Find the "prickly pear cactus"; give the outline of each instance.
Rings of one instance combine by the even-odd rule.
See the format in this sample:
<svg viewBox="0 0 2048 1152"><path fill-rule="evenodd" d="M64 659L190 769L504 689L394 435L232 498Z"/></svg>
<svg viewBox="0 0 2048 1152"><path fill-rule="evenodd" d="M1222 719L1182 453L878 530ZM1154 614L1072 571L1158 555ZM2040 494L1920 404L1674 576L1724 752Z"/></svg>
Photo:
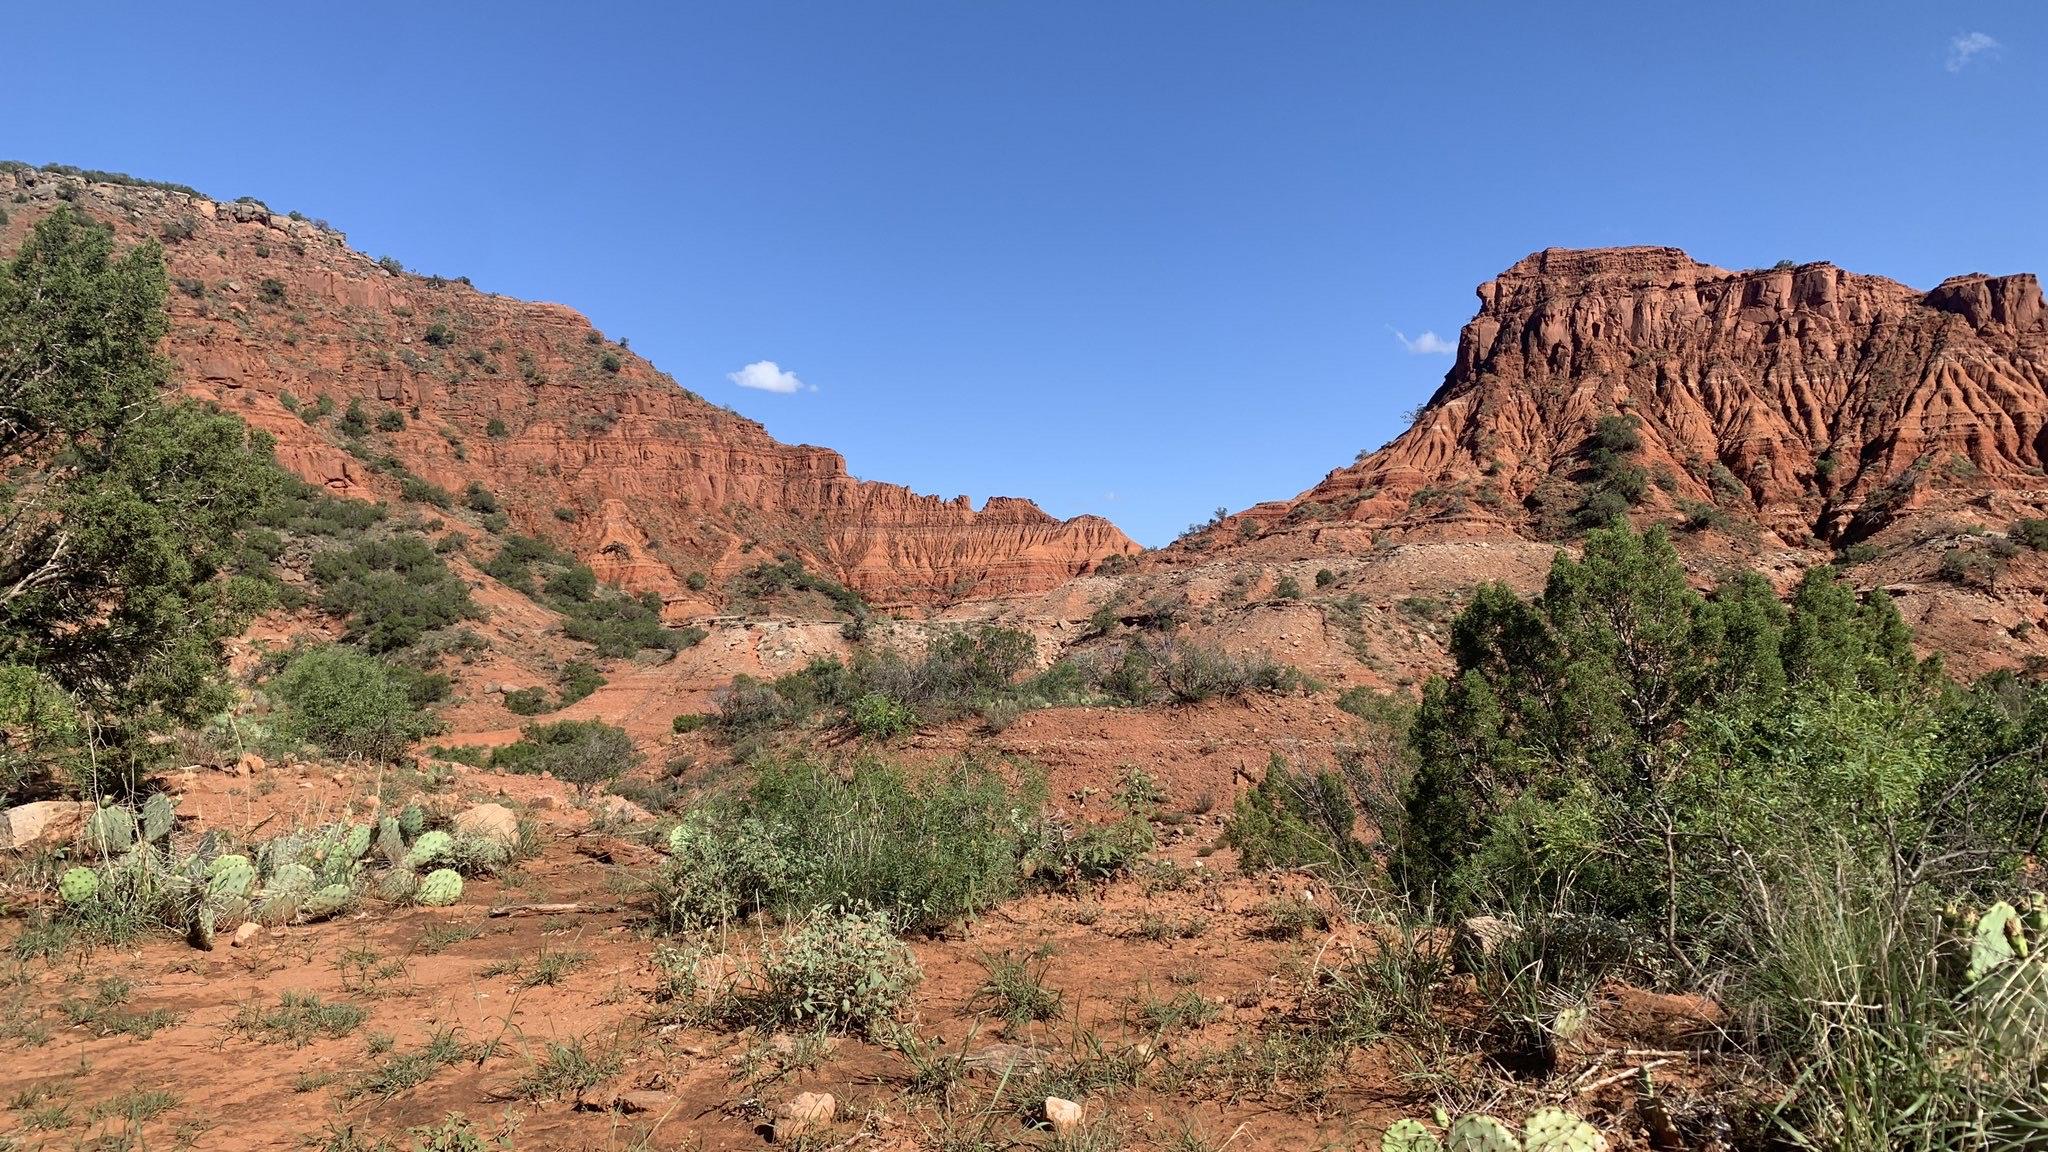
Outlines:
<svg viewBox="0 0 2048 1152"><path fill-rule="evenodd" d="M209 902L202 900L193 910L187 926L187 941L192 947L205 951L211 951L214 947L217 918L216 908Z"/></svg>
<svg viewBox="0 0 2048 1152"><path fill-rule="evenodd" d="M1445 1152L1521 1152L1521 1142L1507 1126L1493 1117L1480 1115L1469 1115L1460 1118L1449 1127L1444 1146Z"/></svg>
<svg viewBox="0 0 2048 1152"><path fill-rule="evenodd" d="M395 817L385 816L379 820L377 833L376 846L379 853L387 862L395 866L402 860L406 852L406 846L399 821Z"/></svg>
<svg viewBox="0 0 2048 1152"><path fill-rule="evenodd" d="M1974 929L1967 978L1972 981L1978 980L1989 972L2023 954L2015 945L2014 933L2010 930L2019 928L2018 912L2009 904L1998 900L1978 917ZM2020 945L2024 946L2024 934L2019 936Z"/></svg>
<svg viewBox="0 0 2048 1152"><path fill-rule="evenodd" d="M151 795L142 808L140 826L140 836L145 843L161 843L169 834L175 822L174 808L167 794L159 792Z"/></svg>
<svg viewBox="0 0 2048 1152"><path fill-rule="evenodd" d="M1381 1152L1441 1152L1442 1145L1436 1136L1419 1121L1411 1118L1404 1118L1394 1122L1383 1134L1381 1140Z"/></svg>
<svg viewBox="0 0 2048 1152"><path fill-rule="evenodd" d="M460 874L450 869L436 869L421 880L414 898L419 904L431 906L443 906L455 903L461 896L463 884Z"/></svg>
<svg viewBox="0 0 2048 1152"><path fill-rule="evenodd" d="M99 880L97 873L90 868L72 867L64 872L60 878L58 888L60 896L66 904L75 907L88 903L98 894Z"/></svg>
<svg viewBox="0 0 2048 1152"><path fill-rule="evenodd" d="M343 854L350 860L361 860L368 852L372 842L372 832L370 827L365 824L350 826L341 846Z"/></svg>
<svg viewBox="0 0 2048 1152"><path fill-rule="evenodd" d="M407 903L413 900L419 885L419 876L409 869L396 868L387 872L378 880L377 893L380 897L393 903Z"/></svg>
<svg viewBox="0 0 2048 1152"><path fill-rule="evenodd" d="M86 839L93 848L108 854L119 854L129 850L135 845L137 828L134 816L127 808L108 804L97 810L86 824Z"/></svg>
<svg viewBox="0 0 2048 1152"><path fill-rule="evenodd" d="M254 866L245 855L229 854L214 858L206 867L205 876L208 889L213 896L225 899L246 898L254 888L256 877Z"/></svg>
<svg viewBox="0 0 2048 1152"><path fill-rule="evenodd" d="M2034 892L2029 895L2026 910L2022 918L2025 930L2037 938L2048 939L2048 896L2040 892Z"/></svg>
<svg viewBox="0 0 2048 1152"><path fill-rule="evenodd" d="M337 884L324 887L299 901L297 918L308 921L323 919L344 911L353 901L355 892L347 886Z"/></svg>
<svg viewBox="0 0 2048 1152"><path fill-rule="evenodd" d="M287 863L279 866L271 874L265 887L272 891L287 893L305 893L315 889L317 878L313 871L304 865L296 863Z"/></svg>
<svg viewBox="0 0 2048 1152"><path fill-rule="evenodd" d="M425 813L417 804L408 804L401 811L397 819L401 833L409 843L421 835L425 825Z"/></svg>
<svg viewBox="0 0 2048 1152"><path fill-rule="evenodd" d="M1592 1125L1572 1114L1556 1108L1545 1108L1531 1115L1525 1124L1524 1137L1524 1152L1606 1152L1606 1140Z"/></svg>
<svg viewBox="0 0 2048 1152"><path fill-rule="evenodd" d="M419 868L439 861L447 855L452 845L452 837L446 832L435 830L422 833L414 843L404 862L408 867Z"/></svg>

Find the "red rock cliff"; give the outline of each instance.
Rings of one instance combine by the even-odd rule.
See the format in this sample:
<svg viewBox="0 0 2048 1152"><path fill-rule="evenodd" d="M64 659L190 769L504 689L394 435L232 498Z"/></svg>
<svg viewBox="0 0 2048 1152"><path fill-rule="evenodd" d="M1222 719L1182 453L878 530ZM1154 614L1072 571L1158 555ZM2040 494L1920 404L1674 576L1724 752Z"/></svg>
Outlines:
<svg viewBox="0 0 2048 1152"><path fill-rule="evenodd" d="M1588 439L1602 416L1633 415L1643 443L1635 461L1656 479L1639 507L1648 512L1712 506L1765 527L1789 543L1845 543L1905 516L1973 504L1996 516L2040 509L2048 499L2042 465L2048 442L2048 316L2034 275L1956 276L1927 292L1820 263L1738 272L1707 266L1672 248L1634 247L1584 251L1550 249L1530 256L1478 288L1479 311L1462 331L1455 365L1411 430L1296 498L1248 511L1267 530L1343 536L1346 523L1404 534L1548 536L1585 475Z"/></svg>
<svg viewBox="0 0 2048 1152"><path fill-rule="evenodd" d="M375 461L384 454L458 498L473 481L495 494L516 524L574 549L608 579L667 594L680 612L711 606L686 591L685 575L702 571L714 590L727 575L787 551L888 606L1047 589L1137 546L1102 517L1056 521L1028 501L996 497L982 508L848 476L842 456L823 448L779 444L762 426L689 392L566 307L490 295L461 282L403 274L350 249L339 231L247 202L221 203L163 188L90 183L76 176L20 170L0 173L0 194L14 218L0 232L0 246L10 250L42 214L69 199L129 237L161 236L172 278L170 351L187 391L218 402L276 437L279 460L300 476L340 492L397 496L399 483ZM374 426L351 453L334 428L351 401L361 401L370 420L402 412L404 427ZM333 409L316 423L302 418L323 400Z"/></svg>

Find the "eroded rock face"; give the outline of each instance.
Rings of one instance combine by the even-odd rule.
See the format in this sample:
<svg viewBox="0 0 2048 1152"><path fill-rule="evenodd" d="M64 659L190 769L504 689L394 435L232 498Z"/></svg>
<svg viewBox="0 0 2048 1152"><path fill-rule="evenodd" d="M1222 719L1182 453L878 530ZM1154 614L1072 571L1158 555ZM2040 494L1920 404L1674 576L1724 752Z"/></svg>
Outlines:
<svg viewBox="0 0 2048 1152"><path fill-rule="evenodd" d="M459 499L472 482L494 494L517 529L545 535L587 560L603 579L661 593L680 614L711 610L723 579L786 551L885 607L1043 590L1138 547L1106 520L1091 515L1059 522L1026 500L991 499L983 508L849 476L838 452L774 441L762 426L689 392L569 308L486 294L463 282L398 273L349 248L341 232L250 203L220 203L161 188L111 185L29 170L0 173L0 190L13 218L0 232L0 251L11 251L38 219L66 199L115 226L127 240L161 236L173 282L169 350L188 393L215 401L276 438L278 460L301 477L340 493L397 497L400 487L384 455ZM336 428L353 400L373 424L352 454ZM405 415L403 429L375 426L391 410ZM703 573L709 596L688 589L690 573ZM323 396L332 410L309 423Z"/></svg>
<svg viewBox="0 0 2048 1152"><path fill-rule="evenodd" d="M1945 514L1967 506L1992 525L2048 505L2048 316L2034 275L1959 275L1928 291L1820 263L1733 272L1701 264L1673 248L1636 247L1585 251L1550 249L1530 256L1478 288L1479 311L1462 331L1455 366L1411 430L1297 497L1249 510L1264 530L1324 536L1336 544L1366 529L1389 534L1555 537L1556 518L1588 475L1588 442L1602 416L1634 416L1643 446L1633 459L1655 479L1637 509L1651 514L1709 507L1762 527L1787 545L1844 544L1917 514Z"/></svg>

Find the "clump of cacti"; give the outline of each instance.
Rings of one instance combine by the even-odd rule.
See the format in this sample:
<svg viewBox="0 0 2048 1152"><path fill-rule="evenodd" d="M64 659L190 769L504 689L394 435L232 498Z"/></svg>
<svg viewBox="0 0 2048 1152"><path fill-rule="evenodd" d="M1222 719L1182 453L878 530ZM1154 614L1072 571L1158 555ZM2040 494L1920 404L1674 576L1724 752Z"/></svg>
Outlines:
<svg viewBox="0 0 2048 1152"><path fill-rule="evenodd" d="M1606 1139L1585 1120L1556 1108L1547 1108L1529 1116L1519 1137L1506 1123L1487 1115L1468 1115L1451 1122L1441 1139L1421 1120L1402 1119L1389 1126L1381 1139L1381 1152L1606 1152Z"/></svg>

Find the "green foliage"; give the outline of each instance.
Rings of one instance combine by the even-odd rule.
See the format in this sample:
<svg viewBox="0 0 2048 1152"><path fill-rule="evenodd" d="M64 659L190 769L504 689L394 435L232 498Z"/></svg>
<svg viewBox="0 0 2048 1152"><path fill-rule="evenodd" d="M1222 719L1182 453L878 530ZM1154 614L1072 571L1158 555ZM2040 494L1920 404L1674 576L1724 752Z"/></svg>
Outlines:
<svg viewBox="0 0 2048 1152"><path fill-rule="evenodd" d="M1628 510L1643 499L1649 484L1648 473L1629 459L1641 450L1639 422L1634 416L1608 415L1598 420L1594 431L1582 449L1589 464L1581 502L1572 516L1579 527L1588 529L1602 527L1626 515Z"/></svg>
<svg viewBox="0 0 2048 1152"><path fill-rule="evenodd" d="M715 719L711 715L700 713L683 713L675 716L672 720L672 731L678 734L694 732L704 728Z"/></svg>
<svg viewBox="0 0 2048 1152"><path fill-rule="evenodd" d="M1248 872L1278 867L1351 871L1365 863L1365 846L1353 835L1357 815L1348 784L1337 772L1296 770L1277 752L1272 754L1265 777L1251 790L1239 795L1225 832L1225 841L1239 850L1241 867Z"/></svg>
<svg viewBox="0 0 2048 1152"><path fill-rule="evenodd" d="M529 774L547 773L583 789L619 777L643 759L624 730L597 720L566 720L524 727L521 740L493 750L489 766L495 770Z"/></svg>
<svg viewBox="0 0 2048 1152"><path fill-rule="evenodd" d="M2013 522L2008 529L2007 536L2014 543L2036 550L2048 550L2048 518L2021 518Z"/></svg>
<svg viewBox="0 0 2048 1152"><path fill-rule="evenodd" d="M735 596L756 600L766 600L793 592L810 592L824 597L840 612L855 620L865 619L869 611L866 601L852 590L830 579L808 571L800 558L785 553L772 563L765 562L743 572L732 581L731 590Z"/></svg>
<svg viewBox="0 0 2048 1152"><path fill-rule="evenodd" d="M432 724L414 705L403 680L375 657L345 646L331 645L307 650L292 659L270 685L270 692L281 708L277 729L287 736L312 742L333 754L388 760L398 758L414 741L430 733Z"/></svg>
<svg viewBox="0 0 2048 1152"><path fill-rule="evenodd" d="M634 597L599 584L592 570L536 538L511 534L484 569L495 578L564 614L563 631L573 639L592 644L600 656L622 658L644 649L678 651L692 646L706 635L701 629L669 629L661 623L661 599L651 591Z"/></svg>
<svg viewBox="0 0 2048 1152"><path fill-rule="evenodd" d="M1563 908L1609 920L1686 955L1743 954L1746 910L1796 868L1834 859L1845 869L1934 868L1934 862L1968 860L1969 884L2011 875L2040 844L2047 773L2038 747L2048 712L2039 692L1992 677L1970 693L1940 688L1933 669L1915 661L1903 621L1881 592L1860 599L1825 567L1809 571L1785 608L1757 576L1730 577L1709 597L1694 592L1662 532L1595 531L1581 560L1559 557L1542 597L1526 603L1502 587L1482 588L1452 629L1456 676L1429 684L1411 736L1418 767L1405 795L1405 814L1388 828L1396 880L1414 896L1458 908Z"/></svg>
<svg viewBox="0 0 2048 1152"><path fill-rule="evenodd" d="M914 731L916 727L916 714L907 706L881 693L868 693L855 700L849 710L850 721L855 730L862 735L873 739L888 740Z"/></svg>
<svg viewBox="0 0 2048 1152"><path fill-rule="evenodd" d="M506 439L509 435L509 430L506 424L501 418L493 417L487 422L486 435L493 439Z"/></svg>
<svg viewBox="0 0 2048 1152"><path fill-rule="evenodd" d="M882 762L862 761L847 779L809 760L764 762L747 790L722 795L688 813L671 836L671 861L662 873L663 915L673 927L694 927L740 919L765 911L790 921L820 909L857 906L879 909L905 930L931 930L995 904L1018 890L1022 862L1041 838L1043 796L1035 784L1011 787L996 770L968 761L916 776Z"/></svg>
<svg viewBox="0 0 2048 1152"><path fill-rule="evenodd" d="M909 950L893 937L891 917L883 911L830 911L815 912L764 956L760 1006L770 1018L798 1027L856 1032L879 1039L907 1006L922 974Z"/></svg>
<svg viewBox="0 0 2048 1152"><path fill-rule="evenodd" d="M235 573L239 532L279 478L266 441L233 417L197 404L162 399L169 392L169 368L156 349L166 330L163 255L154 240L117 254L109 231L66 206L42 220L0 274L0 454L8 463L7 485L0 487L0 664L35 668L67 692L121 755L102 758L102 765L149 755L143 736L171 724L193 722L221 706L222 643L268 598L264 583Z"/></svg>
<svg viewBox="0 0 2048 1152"><path fill-rule="evenodd" d="M1295 600L1300 598L1302 594L1302 589L1297 579L1292 574L1282 575L1276 584L1275 593L1276 598L1288 600Z"/></svg>
<svg viewBox="0 0 2048 1152"><path fill-rule="evenodd" d="M33 669L12 665L0 665L0 798L15 793L32 781L44 777L68 777L83 768L87 739L82 717L71 697L49 677Z"/></svg>
<svg viewBox="0 0 2048 1152"><path fill-rule="evenodd" d="M347 547L325 550L314 557L311 570L322 591L322 607L348 618L347 640L371 652L382 653L417 644L429 631L480 616L464 582L452 572L426 539L413 532L382 539L366 539Z"/></svg>

